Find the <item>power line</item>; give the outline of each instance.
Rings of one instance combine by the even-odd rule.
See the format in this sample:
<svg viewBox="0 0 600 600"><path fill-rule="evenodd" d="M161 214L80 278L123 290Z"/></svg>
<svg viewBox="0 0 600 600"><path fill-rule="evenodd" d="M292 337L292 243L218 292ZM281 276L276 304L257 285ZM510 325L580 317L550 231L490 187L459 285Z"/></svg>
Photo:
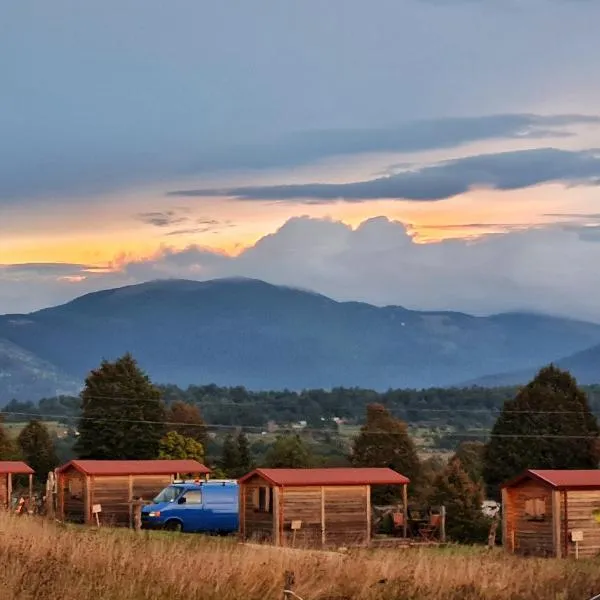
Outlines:
<svg viewBox="0 0 600 600"><path fill-rule="evenodd" d="M172 426L198 427L210 429L239 430L256 430L261 432L265 431L264 427L258 426L246 426L208 423L202 424L179 422L168 422L155 420L137 419L110 419L95 417L85 417L4 411L0 411L2 415L33 417L38 417L50 419L65 419L80 420L102 423L157 424ZM494 434L489 430L481 430L477 432L442 432L445 437L482 437L505 438L529 438L536 439L540 438L551 439L597 439L598 435L564 435L542 434ZM276 432L315 433L325 434L334 433L326 429L312 428L305 427L300 429L295 429L291 427L279 427ZM370 435L379 435L391 436L399 434L380 431L366 432Z"/></svg>

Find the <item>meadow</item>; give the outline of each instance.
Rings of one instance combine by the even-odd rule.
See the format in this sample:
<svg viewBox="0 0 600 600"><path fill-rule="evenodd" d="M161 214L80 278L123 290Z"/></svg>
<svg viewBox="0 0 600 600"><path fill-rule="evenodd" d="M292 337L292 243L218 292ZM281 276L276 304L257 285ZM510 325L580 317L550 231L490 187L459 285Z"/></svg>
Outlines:
<svg viewBox="0 0 600 600"><path fill-rule="evenodd" d="M295 593L304 600L507 600L528 599L585 600L600 591L600 569L595 561L564 561L510 557L498 551L452 546L444 549L360 550L343 553L275 549L267 546L239 545L235 540L188 535L179 535L67 526L33 517L17 517L1 514L0 522L0 598L16 600L55 598L70 600L89 598L100 600L263 600L282 598L284 571L293 570L296 578Z"/></svg>

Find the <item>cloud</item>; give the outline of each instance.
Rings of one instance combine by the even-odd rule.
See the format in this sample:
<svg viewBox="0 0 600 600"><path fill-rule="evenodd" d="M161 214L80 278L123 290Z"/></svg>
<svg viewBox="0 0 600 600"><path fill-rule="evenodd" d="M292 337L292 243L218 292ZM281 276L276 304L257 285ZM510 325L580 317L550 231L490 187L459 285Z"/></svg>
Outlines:
<svg viewBox="0 0 600 600"><path fill-rule="evenodd" d="M168 210L166 211L156 211L140 213L138 216L139 220L147 224L153 225L157 227L166 227L182 223L187 221L189 217L181 216L177 210Z"/></svg>
<svg viewBox="0 0 600 600"><path fill-rule="evenodd" d="M30 275L17 281L11 274L13 267L0 269L0 312L19 312L61 302L90 291L157 279L184 278L203 280L219 277L246 276L317 291L339 300L360 300L382 305L395 304L422 310L457 310L480 314L519 310L538 311L600 321L600 309L596 300L600 292L600 273L596 267L600 260L599 230L567 224L489 235L473 240L450 240L428 244L416 243L403 224L380 217L367 220L355 229L337 221L299 217L291 219L280 228L237 256L232 256L193 246L180 251L164 248L148 259L125 261L116 271L89 273L83 265L64 265L62 269L50 264L42 276L40 266L24 268Z"/></svg>
<svg viewBox="0 0 600 600"><path fill-rule="evenodd" d="M408 169L391 176L353 183L331 184L318 183L308 184L242 187L220 190L213 189L170 192L174 196L226 196L249 200L303 200L311 202L328 202L342 199L350 202L378 199L396 199L420 201L433 201L445 199L467 192L474 187L488 187L501 190L514 190L551 182L559 182L575 185L597 185L600 181L600 152L591 150L583 151L571 151L546 148L474 156L441 162L431 165Z"/></svg>

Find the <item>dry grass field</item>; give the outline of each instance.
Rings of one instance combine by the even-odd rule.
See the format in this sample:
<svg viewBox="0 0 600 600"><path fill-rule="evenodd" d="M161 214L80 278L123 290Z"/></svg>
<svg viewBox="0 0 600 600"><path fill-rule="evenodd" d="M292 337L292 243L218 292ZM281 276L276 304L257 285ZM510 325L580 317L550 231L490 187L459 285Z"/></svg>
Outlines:
<svg viewBox="0 0 600 600"><path fill-rule="evenodd" d="M250 600L281 599L284 570L292 569L296 576L296 593L305 600L495 600L540 599L585 600L600 591L599 562L538 560L508 557L499 552L464 548L358 551L345 554L312 552L239 545L232 540L189 535L139 534L125 530L98 530L58 525L34 518L0 515L0 599L15 600L57 598L64 600Z"/></svg>

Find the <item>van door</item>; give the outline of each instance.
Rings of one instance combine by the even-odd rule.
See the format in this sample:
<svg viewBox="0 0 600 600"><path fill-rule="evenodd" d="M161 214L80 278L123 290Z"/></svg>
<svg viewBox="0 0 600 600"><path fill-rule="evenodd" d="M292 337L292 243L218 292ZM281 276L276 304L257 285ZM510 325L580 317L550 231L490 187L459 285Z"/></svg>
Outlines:
<svg viewBox="0 0 600 600"><path fill-rule="evenodd" d="M178 500L177 514L183 523L183 530L187 532L196 531L202 531L205 523L203 500L203 494L202 490L187 490Z"/></svg>

